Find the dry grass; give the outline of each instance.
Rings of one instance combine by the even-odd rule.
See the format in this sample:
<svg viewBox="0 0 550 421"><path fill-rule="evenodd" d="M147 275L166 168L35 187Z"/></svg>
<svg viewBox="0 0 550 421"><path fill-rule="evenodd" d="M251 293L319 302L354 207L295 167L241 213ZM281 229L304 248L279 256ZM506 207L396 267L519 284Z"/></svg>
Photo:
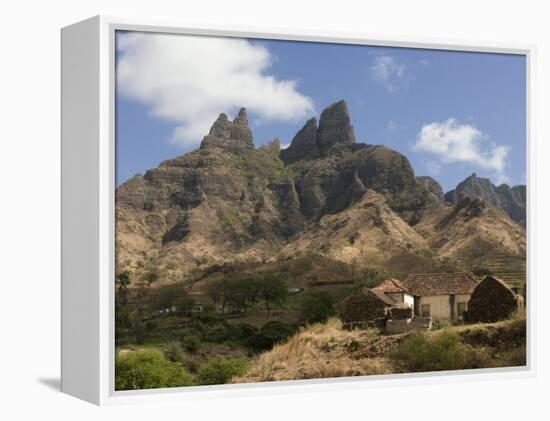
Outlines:
<svg viewBox="0 0 550 421"><path fill-rule="evenodd" d="M401 344L414 333L386 336L374 329L349 331L343 329L340 320L333 318L326 323L307 326L285 342L277 345L270 351L263 354L253 361L247 374L233 381L237 383L358 376L418 371L406 366L401 360L392 357ZM426 337L431 340L436 340L443 335L457 335L462 349L468 351L463 356L466 364L455 368L480 368L517 366L525 364L525 319L520 316L507 320L490 324L480 324L448 327L432 332L427 332Z"/></svg>
<svg viewBox="0 0 550 421"><path fill-rule="evenodd" d="M342 329L339 319L331 319L325 324L317 324L306 327L284 343L277 345L269 352L261 355L252 365L246 376L236 379L236 383L287 380L356 376L391 373L393 369L391 361L385 357L389 348L400 339L396 336L380 336L378 331L373 329L348 331Z"/></svg>

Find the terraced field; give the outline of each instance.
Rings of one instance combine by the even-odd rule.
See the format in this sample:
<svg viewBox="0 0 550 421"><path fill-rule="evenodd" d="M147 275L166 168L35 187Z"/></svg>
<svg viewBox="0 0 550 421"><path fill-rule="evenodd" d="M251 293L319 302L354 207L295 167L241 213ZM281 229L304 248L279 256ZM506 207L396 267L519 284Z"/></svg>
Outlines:
<svg viewBox="0 0 550 421"><path fill-rule="evenodd" d="M469 263L463 260L457 261L458 265L464 269L477 275L484 269L488 270L494 275L503 280L511 287L522 290L526 282L526 260L520 256L510 256L509 254L500 252L495 252L490 259L486 259L483 265Z"/></svg>

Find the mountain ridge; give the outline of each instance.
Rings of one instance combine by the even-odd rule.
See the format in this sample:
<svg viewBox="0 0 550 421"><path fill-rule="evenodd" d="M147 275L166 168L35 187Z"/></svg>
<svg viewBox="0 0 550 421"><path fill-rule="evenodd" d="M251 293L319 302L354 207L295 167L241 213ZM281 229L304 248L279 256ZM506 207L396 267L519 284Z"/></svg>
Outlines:
<svg viewBox="0 0 550 421"><path fill-rule="evenodd" d="M196 150L163 162L158 166L128 180L116 189L117 270L130 269L140 274L151 263L167 268L166 282L188 277L215 264L248 262L252 264L313 254L352 265L385 268L389 262L403 256L414 261L426 262L425 254L435 255L434 259L453 256L453 252L440 253L434 237L445 238L445 232L466 233L459 229L468 218L509 220L508 216L485 198L479 200L490 205L491 210L474 215L475 211L456 213L444 227L440 221L458 208L458 204L445 204L442 187L431 177L417 177L408 159L403 155L382 145L357 143L346 103L340 100L325 109L318 120L312 117L297 133L287 149L281 150L278 138L263 147L255 147L245 108L241 108L232 122L222 112ZM525 242L524 235L510 222L485 223L489 231L496 227L510 231L510 238ZM524 252L506 243L505 251L517 255ZM430 230L430 221L440 224L441 230ZM467 248L475 247L475 238Z"/></svg>
<svg viewBox="0 0 550 421"><path fill-rule="evenodd" d="M456 188L445 193L445 200L451 203L457 204L460 199L465 196L473 198L483 198L494 206L502 210L510 216L510 218L524 226L526 225L526 186L522 185L510 186L504 183L496 186L487 178L478 177L476 173L474 173L458 184Z"/></svg>

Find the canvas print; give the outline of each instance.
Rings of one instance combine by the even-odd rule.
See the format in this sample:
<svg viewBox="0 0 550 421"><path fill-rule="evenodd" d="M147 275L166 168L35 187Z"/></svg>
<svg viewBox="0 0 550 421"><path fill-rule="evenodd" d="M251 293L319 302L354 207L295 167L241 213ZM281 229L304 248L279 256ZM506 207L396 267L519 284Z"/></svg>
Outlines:
<svg viewBox="0 0 550 421"><path fill-rule="evenodd" d="M526 59L524 55L123 31L116 31L116 161L115 390L129 390L524 366L526 362L526 109Z"/></svg>

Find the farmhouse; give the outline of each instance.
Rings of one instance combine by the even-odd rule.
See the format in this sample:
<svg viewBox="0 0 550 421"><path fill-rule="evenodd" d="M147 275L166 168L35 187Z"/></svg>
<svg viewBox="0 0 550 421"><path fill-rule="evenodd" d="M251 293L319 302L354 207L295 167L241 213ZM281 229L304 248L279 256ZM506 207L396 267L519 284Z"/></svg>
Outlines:
<svg viewBox="0 0 550 421"><path fill-rule="evenodd" d="M409 294L414 297L414 311L416 316L429 317L436 319L447 319L453 321L459 321L463 320L463 314L468 308L468 303L477 283L468 273L462 272L454 273L440 273L410 274L402 284Z"/></svg>
<svg viewBox="0 0 550 421"><path fill-rule="evenodd" d="M414 309L414 297L405 287L399 280L395 279L387 279L378 286L372 290L382 294L391 299L395 303L403 303L409 307Z"/></svg>
<svg viewBox="0 0 550 421"><path fill-rule="evenodd" d="M514 292L505 282L498 278L491 275L487 276L475 287L468 305L468 311L464 314L466 321L473 323L482 322L487 323L494 322L505 319L512 313L523 306L523 298Z"/></svg>
<svg viewBox="0 0 550 421"><path fill-rule="evenodd" d="M357 291L342 302L340 306L340 315L345 327L350 327L370 325L375 325L379 327L386 327L386 321L391 319L403 321L409 323L413 315L414 303L414 298L406 289L398 279L387 279L374 289L364 288Z"/></svg>

